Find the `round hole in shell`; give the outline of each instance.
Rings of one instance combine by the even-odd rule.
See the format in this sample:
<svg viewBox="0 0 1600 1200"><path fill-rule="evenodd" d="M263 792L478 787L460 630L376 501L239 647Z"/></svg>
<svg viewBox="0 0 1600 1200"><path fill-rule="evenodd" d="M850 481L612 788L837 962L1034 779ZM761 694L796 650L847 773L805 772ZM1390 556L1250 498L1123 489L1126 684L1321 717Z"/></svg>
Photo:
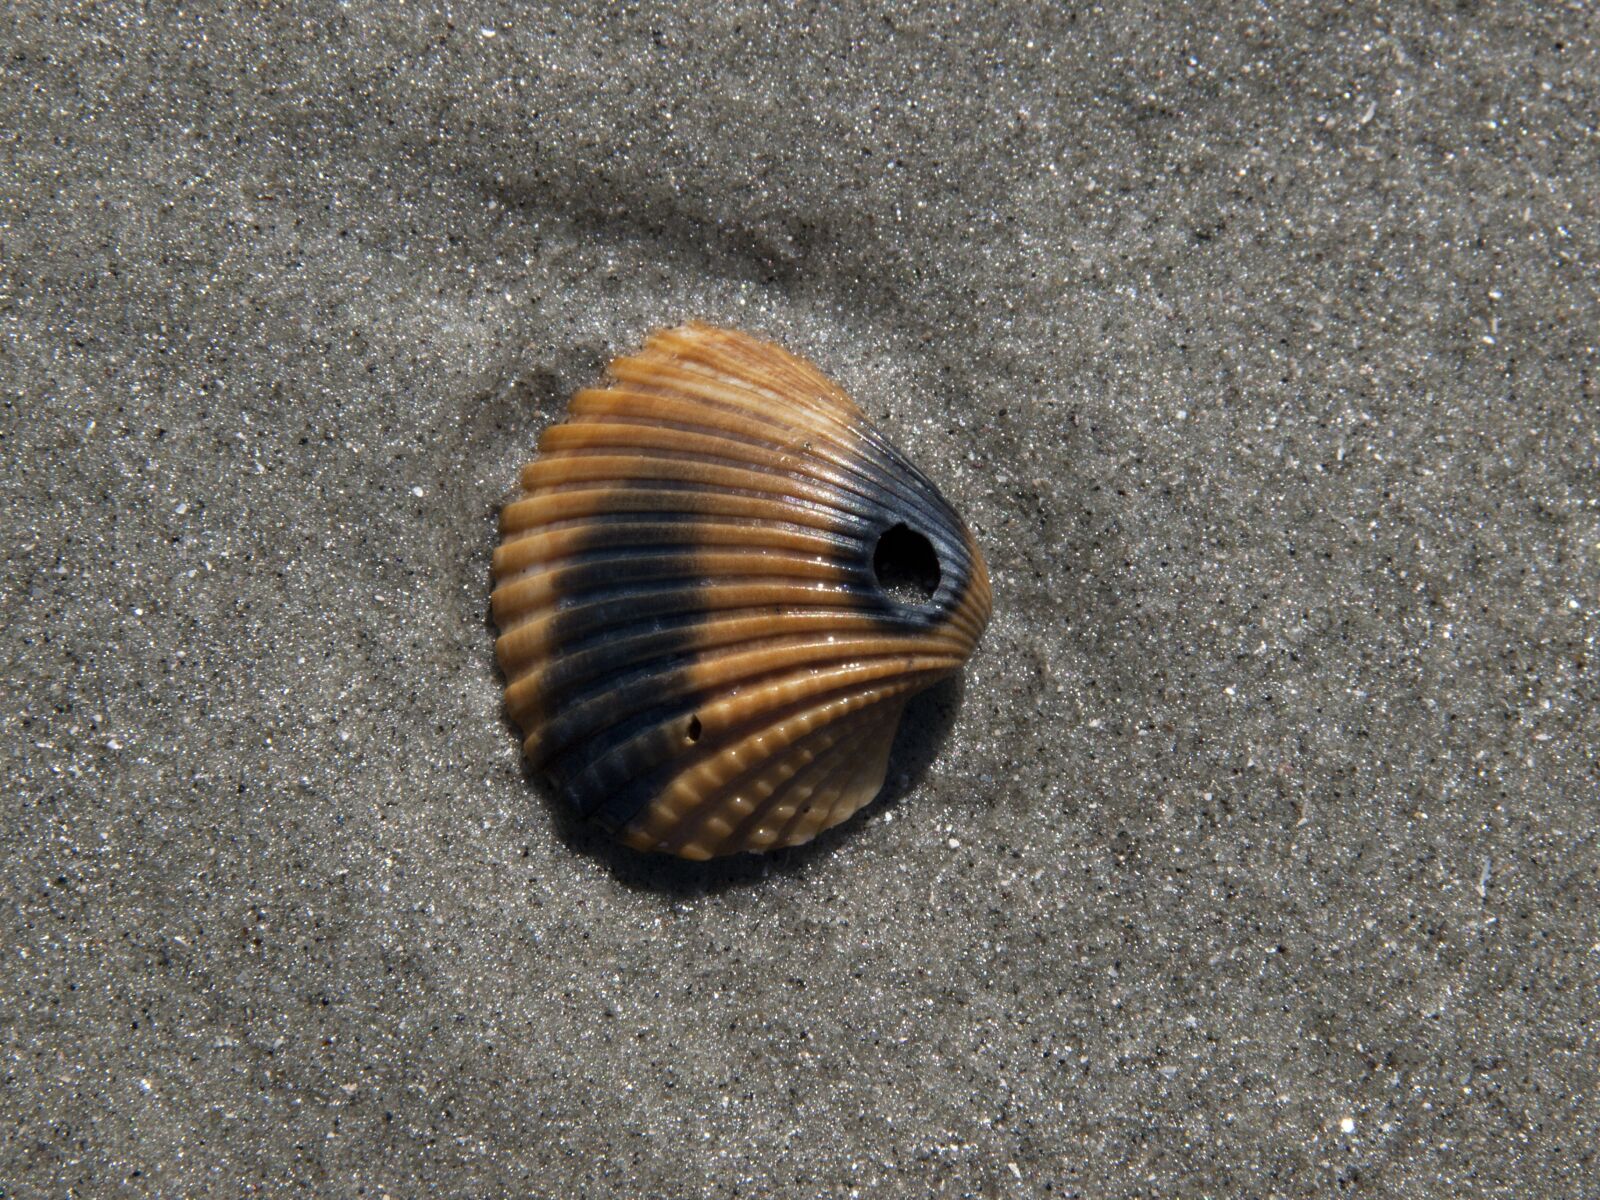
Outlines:
<svg viewBox="0 0 1600 1200"><path fill-rule="evenodd" d="M873 557L873 568L879 589L891 600L904 606L917 607L929 604L937 590L941 576L941 568L937 554L927 537L903 523L897 523L881 534L876 544Z"/></svg>

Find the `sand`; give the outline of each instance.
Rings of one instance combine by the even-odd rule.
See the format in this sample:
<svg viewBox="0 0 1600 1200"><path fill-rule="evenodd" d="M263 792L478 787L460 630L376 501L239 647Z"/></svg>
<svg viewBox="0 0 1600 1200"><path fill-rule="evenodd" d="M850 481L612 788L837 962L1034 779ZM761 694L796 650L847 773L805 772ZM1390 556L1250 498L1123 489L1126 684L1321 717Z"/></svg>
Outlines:
<svg viewBox="0 0 1600 1200"><path fill-rule="evenodd" d="M6 703L0 707L0 1196L677 1197L1578 1197L1598 1186L1600 1133L1600 716L1600 23L1587 5L944 7L543 11L482 3L73 7L32 0L6 8L0 86L0 642ZM637 857L574 825L525 769L501 706L486 605L496 509L567 396L653 328L693 316L753 330L812 358L843 383L964 512L989 556L997 615L963 682L915 711L884 802L808 849L698 868Z"/></svg>

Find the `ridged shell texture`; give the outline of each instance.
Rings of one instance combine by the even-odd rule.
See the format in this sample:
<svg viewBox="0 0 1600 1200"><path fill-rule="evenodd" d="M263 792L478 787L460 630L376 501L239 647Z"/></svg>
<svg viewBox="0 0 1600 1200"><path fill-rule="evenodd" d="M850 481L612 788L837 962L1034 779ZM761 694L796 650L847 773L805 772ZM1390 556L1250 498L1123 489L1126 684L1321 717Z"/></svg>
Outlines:
<svg viewBox="0 0 1600 1200"><path fill-rule="evenodd" d="M607 387L578 391L563 422L546 430L518 497L504 507L492 602L509 711L525 735L525 751L581 811L636 848L698 858L796 845L849 817L881 790L891 743L908 698L962 667L988 622L992 598L983 559L965 526L930 481L885 440L844 393L807 361L740 333L693 324L653 334L641 352L612 362ZM889 587L904 575L909 592Z"/></svg>

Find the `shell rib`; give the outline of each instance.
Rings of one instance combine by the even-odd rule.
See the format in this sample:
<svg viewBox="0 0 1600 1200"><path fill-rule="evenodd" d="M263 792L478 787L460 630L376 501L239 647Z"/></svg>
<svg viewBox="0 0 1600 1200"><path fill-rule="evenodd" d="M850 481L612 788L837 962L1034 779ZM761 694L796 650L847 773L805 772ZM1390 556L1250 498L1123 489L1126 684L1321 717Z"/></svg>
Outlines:
<svg viewBox="0 0 1600 1200"><path fill-rule="evenodd" d="M522 478L523 493L504 507L492 602L509 711L524 733L526 752L581 812L636 848L697 859L795 845L848 818L881 790L891 743L908 698L962 667L988 622L992 598L983 558L966 527L928 479L893 448L840 389L806 361L741 333L694 324L653 334L641 352L610 363L607 387L578 391L563 422L547 430ZM891 594L884 585L896 554L908 554L922 570L924 593Z"/></svg>

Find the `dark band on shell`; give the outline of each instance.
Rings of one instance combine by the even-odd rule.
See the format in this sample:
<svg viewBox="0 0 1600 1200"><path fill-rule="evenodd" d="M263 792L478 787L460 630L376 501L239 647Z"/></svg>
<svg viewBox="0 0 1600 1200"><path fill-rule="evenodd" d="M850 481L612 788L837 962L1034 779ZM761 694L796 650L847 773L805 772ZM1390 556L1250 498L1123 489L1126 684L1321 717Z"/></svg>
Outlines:
<svg viewBox="0 0 1600 1200"><path fill-rule="evenodd" d="M523 493L504 508L493 601L508 708L525 735L525 751L581 812L637 848L698 858L798 844L851 815L880 791L893 737L908 698L962 667L987 623L992 599L982 555L961 520L930 481L885 440L844 393L808 362L743 334L693 324L653 335L640 353L613 361L607 387L577 392L565 421L545 431L538 458L522 474Z"/></svg>

